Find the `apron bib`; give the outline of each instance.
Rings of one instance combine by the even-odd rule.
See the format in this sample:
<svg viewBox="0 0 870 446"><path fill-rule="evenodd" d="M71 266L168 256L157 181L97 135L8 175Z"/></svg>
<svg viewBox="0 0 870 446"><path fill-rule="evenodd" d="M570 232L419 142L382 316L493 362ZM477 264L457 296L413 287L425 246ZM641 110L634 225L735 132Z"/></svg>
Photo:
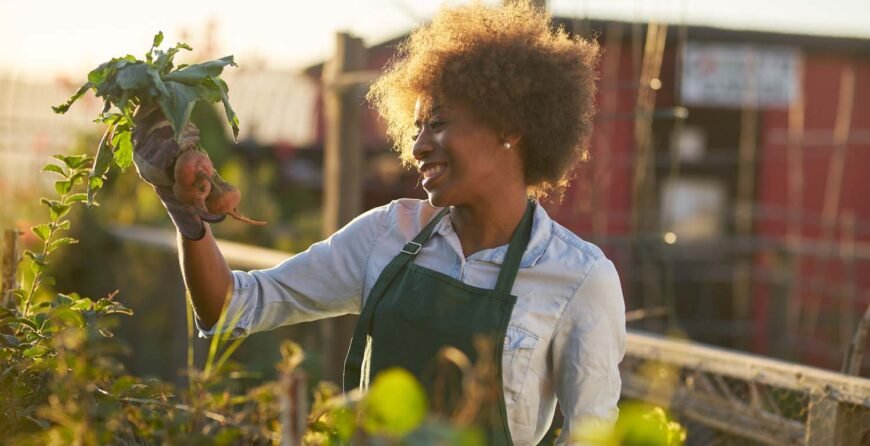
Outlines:
<svg viewBox="0 0 870 446"><path fill-rule="evenodd" d="M502 363L503 343L516 297L510 294L520 263L530 237L534 203L529 201L525 214L513 235L494 290L469 286L445 274L422 267L412 262L431 235L436 225L448 212L448 208L443 209L427 225L386 267L377 280L359 317L345 363L343 385L345 392L357 388L367 390L370 378L386 368L401 367L408 370L422 382L431 400L437 396L449 415L461 399L460 373L454 367L452 375L436 364L439 351L445 347L454 347L466 355L472 363L489 360L495 369L493 376L497 388L494 397L484 400L477 418L491 445L512 445L508 426L502 379ZM488 351L479 352L474 339L484 337L490 341Z"/></svg>

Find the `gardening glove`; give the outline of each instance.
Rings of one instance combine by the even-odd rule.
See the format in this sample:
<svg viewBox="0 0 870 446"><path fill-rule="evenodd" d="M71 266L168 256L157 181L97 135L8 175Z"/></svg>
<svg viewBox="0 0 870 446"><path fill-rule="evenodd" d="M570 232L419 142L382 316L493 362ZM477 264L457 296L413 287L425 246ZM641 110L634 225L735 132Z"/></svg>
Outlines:
<svg viewBox="0 0 870 446"><path fill-rule="evenodd" d="M175 161L183 151L195 148L200 144L199 129L192 122L186 125L177 143L174 139L173 129L157 105L141 109L135 114L132 136L134 150L133 160L139 176L153 187L177 229L183 237L192 240L202 239L205 234L204 221L213 223L223 221L227 215L212 214L180 202L173 192Z"/></svg>

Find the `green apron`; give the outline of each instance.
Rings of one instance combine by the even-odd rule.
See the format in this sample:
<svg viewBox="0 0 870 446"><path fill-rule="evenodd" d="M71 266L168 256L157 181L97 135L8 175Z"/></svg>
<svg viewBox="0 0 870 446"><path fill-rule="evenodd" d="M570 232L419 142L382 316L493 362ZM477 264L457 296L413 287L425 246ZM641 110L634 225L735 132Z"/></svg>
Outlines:
<svg viewBox="0 0 870 446"><path fill-rule="evenodd" d="M356 388L367 389L370 377L387 368L400 367L408 370L421 381L431 397L433 388L439 389L435 396L444 397L444 380L435 385L435 361L440 350L448 345L459 349L474 363L480 358L473 339L486 335L491 341L491 354L497 382L497 395L477 413L491 445L512 445L507 419L502 380L502 362L503 342L516 298L510 293L530 237L534 202L530 200L525 213L513 235L494 290L470 286L442 273L422 267L412 262L431 235L436 225L448 212L448 208L443 209L385 268L372 289L358 320L345 363L343 385L346 392ZM452 400L447 399L447 409L458 402L458 396ZM459 388L457 376L455 384L449 391Z"/></svg>

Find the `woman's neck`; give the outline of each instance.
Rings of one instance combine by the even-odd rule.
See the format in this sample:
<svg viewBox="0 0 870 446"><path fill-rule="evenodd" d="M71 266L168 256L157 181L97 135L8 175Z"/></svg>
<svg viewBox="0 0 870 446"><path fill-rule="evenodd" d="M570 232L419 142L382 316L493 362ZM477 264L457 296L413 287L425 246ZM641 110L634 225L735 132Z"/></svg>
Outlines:
<svg viewBox="0 0 870 446"><path fill-rule="evenodd" d="M509 243L514 231L520 222L525 212L527 205L527 198L524 190L522 194L513 194L507 197L500 197L496 200L488 200L470 205L458 205L451 208L450 216L454 228L459 238L465 258L481 250L498 247Z"/></svg>

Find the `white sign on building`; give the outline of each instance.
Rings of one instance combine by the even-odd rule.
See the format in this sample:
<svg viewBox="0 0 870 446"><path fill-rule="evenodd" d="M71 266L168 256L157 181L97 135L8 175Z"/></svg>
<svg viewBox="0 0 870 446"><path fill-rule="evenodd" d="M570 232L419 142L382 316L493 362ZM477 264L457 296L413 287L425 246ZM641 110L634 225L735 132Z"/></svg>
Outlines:
<svg viewBox="0 0 870 446"><path fill-rule="evenodd" d="M801 64L801 56L799 50L793 47L773 46L763 46L743 44L709 43L690 42L684 47L681 93L682 102L688 105L736 107L753 106L764 108L787 107L797 97Z"/></svg>

